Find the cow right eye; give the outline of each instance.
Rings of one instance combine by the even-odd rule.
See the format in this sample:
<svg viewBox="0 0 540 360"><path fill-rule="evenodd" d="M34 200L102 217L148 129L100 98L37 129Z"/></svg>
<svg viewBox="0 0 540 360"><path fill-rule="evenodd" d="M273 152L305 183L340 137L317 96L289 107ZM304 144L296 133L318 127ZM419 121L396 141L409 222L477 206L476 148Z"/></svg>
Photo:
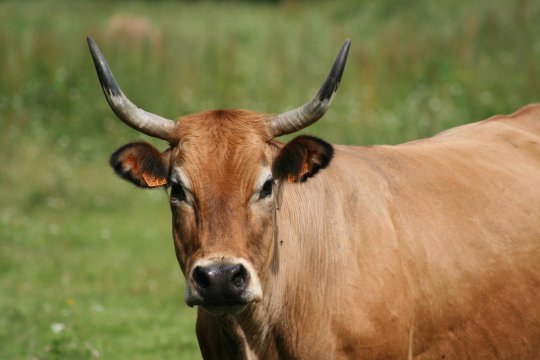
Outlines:
<svg viewBox="0 0 540 360"><path fill-rule="evenodd" d="M184 190L182 186L178 184L172 183L171 188L170 199L171 203L178 203L186 200L186 195Z"/></svg>

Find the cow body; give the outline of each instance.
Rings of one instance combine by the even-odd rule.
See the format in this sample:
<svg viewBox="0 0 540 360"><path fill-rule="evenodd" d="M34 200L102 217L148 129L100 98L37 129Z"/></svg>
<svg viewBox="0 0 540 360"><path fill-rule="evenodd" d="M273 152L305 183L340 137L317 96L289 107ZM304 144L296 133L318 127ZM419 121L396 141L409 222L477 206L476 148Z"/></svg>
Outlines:
<svg viewBox="0 0 540 360"><path fill-rule="evenodd" d="M110 164L121 177L142 188L166 187L169 191L176 256L186 280L186 304L198 307L197 334L204 359L540 359L540 105L531 105L509 116L501 116L450 130L433 137L396 146L353 147L332 145L312 136L299 136L284 145L272 139L301 130L323 117L339 85L351 42L346 40L317 96L302 106L275 116L243 110L214 110L183 116L176 122L138 108L123 94L94 40L87 39L104 94L116 115L126 124L146 134L168 141L169 147L163 153L148 143L138 142L121 147L110 157Z"/></svg>
<svg viewBox="0 0 540 360"><path fill-rule="evenodd" d="M224 350L231 346L231 358L242 355L237 344L244 344L245 357L319 359L339 358L362 359L483 359L537 359L540 354L540 105L531 105L510 116L499 117L449 130L431 138L395 146L353 147L335 146L335 156L329 167L301 186L285 183L281 208L278 212L278 270L269 273L263 292L263 299L236 316L228 315L219 320L200 308L197 331L205 355L223 358Z"/></svg>

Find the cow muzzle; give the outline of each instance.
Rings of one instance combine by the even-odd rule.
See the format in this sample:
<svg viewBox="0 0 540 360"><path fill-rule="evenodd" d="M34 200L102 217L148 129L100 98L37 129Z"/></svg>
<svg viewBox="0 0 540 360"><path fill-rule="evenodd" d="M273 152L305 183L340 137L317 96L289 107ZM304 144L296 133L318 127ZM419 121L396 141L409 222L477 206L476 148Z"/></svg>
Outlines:
<svg viewBox="0 0 540 360"><path fill-rule="evenodd" d="M241 312L250 303L255 302L260 300L262 296L261 286L257 275L252 266L245 259L221 257L217 259L205 260L198 260L192 267L186 289L186 303L190 306L199 305L204 307L208 311L215 314L235 314Z"/></svg>

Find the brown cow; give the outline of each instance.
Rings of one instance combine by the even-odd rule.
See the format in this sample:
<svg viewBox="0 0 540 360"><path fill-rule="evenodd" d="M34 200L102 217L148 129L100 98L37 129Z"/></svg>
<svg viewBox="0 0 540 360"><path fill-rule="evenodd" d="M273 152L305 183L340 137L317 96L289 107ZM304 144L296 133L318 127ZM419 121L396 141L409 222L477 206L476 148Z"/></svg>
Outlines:
<svg viewBox="0 0 540 360"><path fill-rule="evenodd" d="M274 117L242 110L215 110L183 117L176 123L135 107L122 93L94 41L88 41L105 96L119 118L140 132L169 141L170 146L163 154L147 143L127 144L112 155L111 164L119 175L141 187L169 187L175 251L186 280L186 300L189 306L198 305L197 334L203 356L208 359L244 358L285 359L540 359L540 105L530 105L509 116L501 116L449 130L431 138L395 146L359 147L332 145L314 137L300 136L284 145L272 139L301 129L323 116L339 83L350 43L346 41L325 83L315 98L302 107Z"/></svg>
<svg viewBox="0 0 540 360"><path fill-rule="evenodd" d="M155 54L162 54L164 46L163 36L161 30L155 25L147 17L124 13L125 14L116 14L109 19L106 25L104 37L107 42L118 46L123 50L127 50L131 52L139 52L146 47Z"/></svg>

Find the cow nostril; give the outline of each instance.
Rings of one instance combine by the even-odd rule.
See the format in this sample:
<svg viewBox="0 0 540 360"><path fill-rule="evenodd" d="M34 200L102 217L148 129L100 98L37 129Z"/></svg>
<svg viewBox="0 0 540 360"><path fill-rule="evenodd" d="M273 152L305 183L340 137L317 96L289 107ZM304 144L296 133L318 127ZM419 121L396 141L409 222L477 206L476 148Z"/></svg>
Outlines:
<svg viewBox="0 0 540 360"><path fill-rule="evenodd" d="M196 284L202 289L207 288L210 286L211 282L209 274L202 268L198 266L194 269L193 274L193 279Z"/></svg>
<svg viewBox="0 0 540 360"><path fill-rule="evenodd" d="M244 266L240 264L233 270L231 281L234 286L239 289L243 289L246 287L248 278L248 273Z"/></svg>

